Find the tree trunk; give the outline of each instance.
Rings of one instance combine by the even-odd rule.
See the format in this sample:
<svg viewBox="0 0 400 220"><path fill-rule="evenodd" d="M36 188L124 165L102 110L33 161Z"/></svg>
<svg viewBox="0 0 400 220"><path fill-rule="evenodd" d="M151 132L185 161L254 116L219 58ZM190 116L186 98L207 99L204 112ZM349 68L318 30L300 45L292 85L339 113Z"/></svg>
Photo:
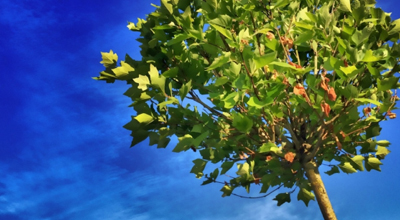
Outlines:
<svg viewBox="0 0 400 220"><path fill-rule="evenodd" d="M324 185L319 173L318 169L315 164L314 162L309 162L303 165L305 169L306 175L309 181L314 192L319 206L322 214L325 220L337 220L336 216L333 209L329 199Z"/></svg>

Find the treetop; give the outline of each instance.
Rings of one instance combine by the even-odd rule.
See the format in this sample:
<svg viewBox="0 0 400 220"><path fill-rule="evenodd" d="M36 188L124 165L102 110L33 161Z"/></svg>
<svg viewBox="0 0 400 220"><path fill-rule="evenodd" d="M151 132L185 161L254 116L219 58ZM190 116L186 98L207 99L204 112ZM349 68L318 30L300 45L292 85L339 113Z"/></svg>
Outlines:
<svg viewBox="0 0 400 220"><path fill-rule="evenodd" d="M161 0L161 6L154 5L155 11L135 23L129 22L128 29L140 33L141 60L134 60L126 54L124 61L118 62L118 57L113 51L101 53L105 69L96 79L111 82L118 80L126 81L130 87L124 94L133 100L134 115L131 121L123 127L132 131L132 147L149 138L151 144L163 149L175 142L173 152L191 151L198 152L200 158L193 161L194 165L191 170L198 178L205 177L203 184L218 182L217 178L236 168L235 176L223 183L222 196L229 196L236 187L243 187L249 192L251 184L262 184L260 193L270 193L271 187L299 189L297 198L306 204L314 198L309 182L304 172L305 164L312 162L317 166L324 164L333 168L326 173L330 175L341 172L350 173L366 170L380 170L381 161L389 152L389 141L378 139L381 129L380 122L396 118L397 89L399 88L400 20L392 20L390 14L375 6L375 0ZM276 195L278 205L291 201L293 190ZM204 174L204 170L210 163L217 167L212 173Z"/></svg>

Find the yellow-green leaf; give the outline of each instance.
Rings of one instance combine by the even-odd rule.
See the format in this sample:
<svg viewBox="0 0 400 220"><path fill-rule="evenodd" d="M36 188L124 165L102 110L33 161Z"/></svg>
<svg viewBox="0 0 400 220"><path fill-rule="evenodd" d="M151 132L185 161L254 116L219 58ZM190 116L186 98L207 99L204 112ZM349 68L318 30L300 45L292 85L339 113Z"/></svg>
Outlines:
<svg viewBox="0 0 400 220"><path fill-rule="evenodd" d="M380 104L383 104L378 101L370 99L364 98L355 98L355 100L362 102L360 103L365 103L369 104L370 103L374 104L378 106L382 105Z"/></svg>
<svg viewBox="0 0 400 220"><path fill-rule="evenodd" d="M155 86L156 86L162 90L163 94L165 94L165 82L166 78L164 76L160 75L156 67L154 67L151 63L150 66L150 71L148 72L150 76L151 84Z"/></svg>
<svg viewBox="0 0 400 220"><path fill-rule="evenodd" d="M252 106L258 108L262 108L273 102L273 98L269 97L267 97L261 100L257 100L259 99L255 97L250 97L249 101L246 103L250 106Z"/></svg>
<svg viewBox="0 0 400 220"><path fill-rule="evenodd" d="M212 70L221 66L227 63L228 63L228 62L230 58L231 52L228 52L223 55L214 59L213 63L207 68L205 69L208 71Z"/></svg>
<svg viewBox="0 0 400 220"><path fill-rule="evenodd" d="M355 169L354 168L350 163L351 162L346 162L342 165L338 165L341 170L346 173L354 173L358 171Z"/></svg>
<svg viewBox="0 0 400 220"><path fill-rule="evenodd" d="M249 164L247 163L243 163L245 164L237 164L238 171L236 173L239 175L249 175Z"/></svg>
<svg viewBox="0 0 400 220"><path fill-rule="evenodd" d="M116 76L116 78L120 78L125 76L129 74L129 72L133 72L134 71L134 67L133 69L129 64L124 62L125 61L121 61L121 66L118 67L113 69L112 70Z"/></svg>
<svg viewBox="0 0 400 220"><path fill-rule="evenodd" d="M348 12L352 12L350 2L350 0L340 0L341 5L341 9Z"/></svg>
<svg viewBox="0 0 400 220"><path fill-rule="evenodd" d="M143 91L147 89L147 85L151 84L150 83L149 79L148 77L143 75L139 75L138 77L133 79L133 81L137 83L138 84L140 85L137 87Z"/></svg>
<svg viewBox="0 0 400 220"><path fill-rule="evenodd" d="M118 61L118 55L114 53L113 52L111 49L109 53L105 52L101 52L102 57L102 61L100 63L104 65L106 67L112 66L114 64Z"/></svg>
<svg viewBox="0 0 400 220"><path fill-rule="evenodd" d="M311 192L304 188L301 188L299 191L297 198L299 202L299 200L302 200L305 204L307 207L310 200L315 200L315 195Z"/></svg>
<svg viewBox="0 0 400 220"><path fill-rule="evenodd" d="M210 25L223 35L228 38L228 39L233 40L233 39L232 35L230 31L218 25L212 24L210 24Z"/></svg>
<svg viewBox="0 0 400 220"><path fill-rule="evenodd" d="M260 68L265 66L266 65L267 65L276 59L276 52L271 52L273 53L269 53L262 56L255 56L254 59L256 66L256 68Z"/></svg>
<svg viewBox="0 0 400 220"><path fill-rule="evenodd" d="M135 117L134 118L140 123L145 124L149 124L154 121L154 118L152 116L145 113L142 113L140 114Z"/></svg>
<svg viewBox="0 0 400 220"><path fill-rule="evenodd" d="M229 81L229 78L225 76L221 76L223 77L219 77L216 81L214 85L216 86L220 86L223 85Z"/></svg>
<svg viewBox="0 0 400 220"><path fill-rule="evenodd" d="M398 20L393 21L391 24L392 27L388 33L389 35L396 34L400 33L400 19L396 19Z"/></svg>
<svg viewBox="0 0 400 220"><path fill-rule="evenodd" d="M357 67L355 66L349 66L347 67L341 66L340 68L341 72L342 70L346 75L347 76L351 75L358 71Z"/></svg>

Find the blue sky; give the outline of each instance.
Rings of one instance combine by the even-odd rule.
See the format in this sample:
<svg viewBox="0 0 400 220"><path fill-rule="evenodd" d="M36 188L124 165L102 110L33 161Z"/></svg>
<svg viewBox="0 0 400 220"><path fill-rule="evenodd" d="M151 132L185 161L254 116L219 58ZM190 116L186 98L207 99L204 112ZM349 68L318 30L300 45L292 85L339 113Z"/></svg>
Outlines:
<svg viewBox="0 0 400 220"><path fill-rule="evenodd" d="M64 1L2 0L0 11L0 47L3 52L0 60L2 76L0 104L0 219L10 220L43 219L133 219L137 220L190 219L200 220L213 219L281 219L322 219L317 204L311 201L308 209L293 196L292 203L278 207L271 197L253 200L231 197L221 198L220 185L199 186L202 182L189 173L197 154L190 152L175 154L170 146L166 150L148 146L146 141L134 148L129 148L131 140L128 131L121 127L131 119L130 99L121 95L128 87L123 83L108 84L92 80L102 69L100 51L106 52L111 49L121 57L128 52L133 58L140 59L138 45L135 40L138 36L126 28L127 21L136 21L138 17L143 18L154 9L148 1L102 1L76 0ZM398 119L384 122L381 138L390 140L392 153L383 161L382 172L361 172L350 175L343 174L330 176L323 175L330 198L339 219L396 219L399 215L400 193L397 188L400 180L400 173L397 169L400 145ZM381 1L377 4L386 11L393 11L392 19L400 18L396 1ZM240 190L236 193L246 194Z"/></svg>

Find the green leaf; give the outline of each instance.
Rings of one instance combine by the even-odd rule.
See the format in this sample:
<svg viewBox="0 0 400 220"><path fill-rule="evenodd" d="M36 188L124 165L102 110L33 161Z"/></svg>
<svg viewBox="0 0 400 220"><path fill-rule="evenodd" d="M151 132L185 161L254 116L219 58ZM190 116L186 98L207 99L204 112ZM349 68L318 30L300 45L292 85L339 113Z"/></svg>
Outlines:
<svg viewBox="0 0 400 220"><path fill-rule="evenodd" d="M378 79L377 81L378 87L378 91L385 91L391 89L396 89L397 87L397 82L400 80L397 77L393 76L391 77L385 78L381 80L382 79Z"/></svg>
<svg viewBox="0 0 400 220"><path fill-rule="evenodd" d="M310 30L304 30L296 39L294 43L294 44L299 45L300 45L305 42L307 42L311 40L312 40L313 36L314 36L314 32Z"/></svg>
<svg viewBox="0 0 400 220"><path fill-rule="evenodd" d="M275 1L275 4L271 6L271 9L280 8L285 6L289 4L290 3L289 0L279 0Z"/></svg>
<svg viewBox="0 0 400 220"><path fill-rule="evenodd" d="M277 53L275 52L271 52L273 53L269 53L262 56L255 56L254 59L256 66L256 68L260 68L265 66L266 65L267 65L276 59Z"/></svg>
<svg viewBox="0 0 400 220"><path fill-rule="evenodd" d="M165 84L166 78L164 76L160 75L156 67L154 67L151 63L150 65L150 69L148 73L149 73L150 77L151 85L153 85L159 88L160 88L163 93L164 96L165 92Z"/></svg>
<svg viewBox="0 0 400 220"><path fill-rule="evenodd" d="M331 170L324 172L330 176L336 173L340 173L340 172L337 166L333 166Z"/></svg>
<svg viewBox="0 0 400 220"><path fill-rule="evenodd" d="M217 167L210 175L211 178L216 179L217 178L219 173L219 169Z"/></svg>
<svg viewBox="0 0 400 220"><path fill-rule="evenodd" d="M222 163L221 167L222 167L221 175L226 173L226 172L230 170L234 163L233 161L224 161L226 162Z"/></svg>
<svg viewBox="0 0 400 220"><path fill-rule="evenodd" d="M301 200L304 202L307 207L308 207L308 204L310 200L315 200L315 195L311 192L304 188L301 188L299 191L298 195L297 196L298 201Z"/></svg>
<svg viewBox="0 0 400 220"><path fill-rule="evenodd" d="M118 55L114 53L113 52L111 49L109 53L105 52L101 52L102 57L102 61L100 63L102 64L106 67L110 67L114 65L118 60Z"/></svg>
<svg viewBox="0 0 400 220"><path fill-rule="evenodd" d="M187 134L182 137L178 138L179 141L175 148L174 147L173 152L179 152L188 150L192 145L194 139L193 139L191 135Z"/></svg>
<svg viewBox="0 0 400 220"><path fill-rule="evenodd" d="M172 29L176 28L176 25L172 22L169 24L167 24L159 26L154 27L153 30L165 30Z"/></svg>
<svg viewBox="0 0 400 220"><path fill-rule="evenodd" d="M228 185L224 185L224 186L220 191L224 192L223 193L222 197L229 196L230 196L234 188L233 187Z"/></svg>
<svg viewBox="0 0 400 220"><path fill-rule="evenodd" d="M134 117L138 122L142 124L147 124L145 125L149 124L154 121L154 118L152 116L145 113L142 113L140 114L135 117Z"/></svg>
<svg viewBox="0 0 400 220"><path fill-rule="evenodd" d="M246 74L240 74L239 77L238 77L234 80L232 84L233 84L233 86L239 89L247 89L249 88L248 83L249 85L249 80Z"/></svg>
<svg viewBox="0 0 400 220"><path fill-rule="evenodd" d="M174 67L164 72L162 75L167 78L173 78L177 76L179 69L178 67Z"/></svg>
<svg viewBox="0 0 400 220"><path fill-rule="evenodd" d="M191 170L190 173L194 173L196 176L196 178L201 178L203 175L203 171L207 163L207 161L200 159L197 159L193 160L194 165Z"/></svg>
<svg viewBox="0 0 400 220"><path fill-rule="evenodd" d="M352 12L350 2L350 0L340 0L340 8L344 11L348 12Z"/></svg>
<svg viewBox="0 0 400 220"><path fill-rule="evenodd" d="M206 2L213 8L211 9L216 9L218 5L218 1L216 0L206 0Z"/></svg>
<svg viewBox="0 0 400 220"><path fill-rule="evenodd" d="M281 154L282 152L281 153L281 148L277 147L276 144L275 144L271 142L266 142L268 143L264 143L258 150L259 153L263 153L274 152L276 154Z"/></svg>
<svg viewBox="0 0 400 220"><path fill-rule="evenodd" d="M233 41L233 39L232 35L230 31L220 26L210 23L210 25L223 35L230 40Z"/></svg>
<svg viewBox="0 0 400 220"><path fill-rule="evenodd" d="M279 41L275 39L271 39L273 40L268 40L265 42L265 46L273 51L277 51L279 46Z"/></svg>
<svg viewBox="0 0 400 220"><path fill-rule="evenodd" d="M258 30L252 35L254 36L261 33L262 34L268 34L266 33L271 32L274 30L270 28L264 28L259 30Z"/></svg>
<svg viewBox="0 0 400 220"><path fill-rule="evenodd" d="M164 138L159 140L157 148L166 148L170 141L170 138Z"/></svg>
<svg viewBox="0 0 400 220"><path fill-rule="evenodd" d="M346 162L342 165L338 165L341 170L346 173L348 174L350 173L354 173L358 171L355 169L354 168L350 163L351 162Z"/></svg>
<svg viewBox="0 0 400 220"><path fill-rule="evenodd" d="M268 97L275 98L283 91L284 91L284 90L286 86L283 84L277 84L273 86L267 91L267 93Z"/></svg>
<svg viewBox="0 0 400 220"><path fill-rule="evenodd" d="M235 62L232 62L231 61L229 70L232 74L233 72L235 76L238 76L241 70L241 65L240 63L236 64Z"/></svg>
<svg viewBox="0 0 400 220"><path fill-rule="evenodd" d="M154 145L158 143L159 135L157 133L151 132L149 135L149 144L150 146Z"/></svg>
<svg viewBox="0 0 400 220"><path fill-rule="evenodd" d="M276 200L278 202L277 205L280 206L286 202L289 203L291 202L290 193L281 193L277 195L273 200Z"/></svg>
<svg viewBox="0 0 400 220"><path fill-rule="evenodd" d="M194 125L191 131L192 132L197 133L201 133L203 128L203 125L199 124L195 124L197 125Z"/></svg>
<svg viewBox="0 0 400 220"><path fill-rule="evenodd" d="M133 81L137 83L138 84L140 85L137 87L143 91L145 91L147 89L147 85L150 85L150 82L148 77L143 75L139 75L138 77L133 79Z"/></svg>
<svg viewBox="0 0 400 220"><path fill-rule="evenodd" d="M214 160L215 158L215 150L212 149L214 148L206 148L201 150L200 149L200 153L203 158L203 159L210 160Z"/></svg>
<svg viewBox="0 0 400 220"><path fill-rule="evenodd" d="M226 15L218 15L218 17L209 21L210 24L214 24L218 25L222 27L230 27L232 24L232 18L230 16Z"/></svg>
<svg viewBox="0 0 400 220"><path fill-rule="evenodd" d="M223 85L229 81L229 78L225 76L224 76L217 78L216 82L214 84L215 86L219 86Z"/></svg>
<svg viewBox="0 0 400 220"><path fill-rule="evenodd" d="M296 67L293 66L285 62L282 62L274 61L269 64L273 65L278 66L280 67L292 69L296 70Z"/></svg>
<svg viewBox="0 0 400 220"><path fill-rule="evenodd" d="M132 135L133 139L131 143L131 147L132 147L148 138L149 134L149 132L145 130L140 130L136 128L134 132L132 132L131 137Z"/></svg>
<svg viewBox="0 0 400 220"><path fill-rule="evenodd" d="M185 40L189 38L189 35L185 34L179 34L174 37L174 38L167 42L167 45L170 46L177 43L180 43Z"/></svg>
<svg viewBox="0 0 400 220"><path fill-rule="evenodd" d="M237 167L238 171L236 172L237 174L242 176L243 175L244 175L248 176L249 174L249 164L247 163L243 163L245 164L237 164Z"/></svg>
<svg viewBox="0 0 400 220"><path fill-rule="evenodd" d="M137 28L133 22L128 22L128 25L127 26L129 30L135 31L139 31L140 29L138 26Z"/></svg>
<svg viewBox="0 0 400 220"><path fill-rule="evenodd" d="M355 66L349 66L347 67L341 66L340 69L342 71L347 75L345 76L351 76L357 73L358 72L358 68Z"/></svg>
<svg viewBox="0 0 400 220"><path fill-rule="evenodd" d="M224 103L224 108L229 109L230 109L235 106L237 101L238 101L239 96L237 92L232 92L223 99Z"/></svg>
<svg viewBox="0 0 400 220"><path fill-rule="evenodd" d="M371 63L368 63L367 66L368 70L371 74L371 75L375 77L379 77L380 75L380 71L376 68L373 67Z"/></svg>
<svg viewBox="0 0 400 220"><path fill-rule="evenodd" d="M250 106L252 106L260 109L264 107L273 102L273 98L269 97L267 97L264 99L260 101L261 100L257 100L259 99L255 97L250 97L249 101L246 103Z"/></svg>
<svg viewBox="0 0 400 220"><path fill-rule="evenodd" d="M376 142L377 144L377 145L381 146L386 147L390 145L390 142L386 140L381 140Z"/></svg>
<svg viewBox="0 0 400 220"><path fill-rule="evenodd" d="M374 123L370 123L372 124L366 129L366 137L369 138L375 137L380 135L381 127L380 128L379 123L375 122Z"/></svg>
<svg viewBox="0 0 400 220"><path fill-rule="evenodd" d="M195 147L195 148L199 146L200 146L201 142L208 137L209 133L209 131L207 131L203 133L194 139L192 143L193 147Z"/></svg>
<svg viewBox="0 0 400 220"><path fill-rule="evenodd" d="M360 101L359 102L368 104L371 103L377 106L381 106L379 105L383 104L378 101L370 99L364 98L355 98L356 101Z"/></svg>
<svg viewBox="0 0 400 220"><path fill-rule="evenodd" d="M365 158L363 157L365 156L357 155L352 158L351 159L355 164L357 169L361 171L364 171L364 167L363 162Z"/></svg>
<svg viewBox="0 0 400 220"><path fill-rule="evenodd" d="M167 101L162 102L157 105L157 106L161 109L170 104L179 104L179 101L174 97L169 97Z"/></svg>
<svg viewBox="0 0 400 220"><path fill-rule="evenodd" d="M315 27L315 26L307 22L297 22L295 23L296 27L302 28L305 35L304 37L303 34L303 33L296 38L295 43L296 44L300 44L309 40L311 40L312 35L313 37L313 32L310 31ZM304 30L305 29L307 30Z"/></svg>
<svg viewBox="0 0 400 220"><path fill-rule="evenodd" d="M214 182L215 181L211 178L206 179L208 180L202 181L204 182L200 185L206 185Z"/></svg>
<svg viewBox="0 0 400 220"><path fill-rule="evenodd" d="M187 94L188 94L192 87L192 82L191 80L187 83L182 85L182 86L179 91L179 95L181 99L181 101L183 101Z"/></svg>
<svg viewBox="0 0 400 220"><path fill-rule="evenodd" d="M396 34L400 33L400 19L396 19L398 20L393 21L391 24L392 27L388 33L390 35Z"/></svg>
<svg viewBox="0 0 400 220"><path fill-rule="evenodd" d="M207 68L206 67L206 71L209 71L217 68L222 66L227 63L228 63L230 58L231 52L227 52L223 54L224 55L219 57L215 59L214 59L213 63Z"/></svg>
<svg viewBox="0 0 400 220"><path fill-rule="evenodd" d="M362 60L360 61L367 62L376 62L380 60L382 60L383 57L381 56L375 56L373 51L371 50L367 50L365 53L365 54Z"/></svg>
<svg viewBox="0 0 400 220"><path fill-rule="evenodd" d="M232 114L233 118L233 126L241 132L246 133L250 131L253 125L253 121L247 116L243 115L240 113L234 113Z"/></svg>
<svg viewBox="0 0 400 220"><path fill-rule="evenodd" d="M262 176L261 182L263 183L263 187L262 191L265 193L267 191L263 191L269 188L269 186L275 186L280 184L281 182L281 181L278 176L273 174L274 173L269 173L271 174L266 174Z"/></svg>
<svg viewBox="0 0 400 220"><path fill-rule="evenodd" d="M357 46L358 46L366 41L369 37L373 30L369 28L365 28L361 31L356 30L352 36L351 38Z"/></svg>
<svg viewBox="0 0 400 220"><path fill-rule="evenodd" d="M387 156L386 155L390 153L391 151L386 148L387 147L379 146L378 144L376 155L379 159L383 159Z"/></svg>
<svg viewBox="0 0 400 220"><path fill-rule="evenodd" d="M377 158L373 157L369 157L366 164L366 168L369 172L372 169L379 171L381 171L380 166L381 164L382 166L382 162Z"/></svg>
<svg viewBox="0 0 400 220"><path fill-rule="evenodd" d="M133 72L135 69L133 68L128 64L123 61L121 61L121 66L117 67L113 69L112 70L116 76L116 78L121 78L129 74L129 72Z"/></svg>
<svg viewBox="0 0 400 220"><path fill-rule="evenodd" d="M173 7L171 3L168 3L168 0L161 0L162 5L167 9L170 14L173 14Z"/></svg>

